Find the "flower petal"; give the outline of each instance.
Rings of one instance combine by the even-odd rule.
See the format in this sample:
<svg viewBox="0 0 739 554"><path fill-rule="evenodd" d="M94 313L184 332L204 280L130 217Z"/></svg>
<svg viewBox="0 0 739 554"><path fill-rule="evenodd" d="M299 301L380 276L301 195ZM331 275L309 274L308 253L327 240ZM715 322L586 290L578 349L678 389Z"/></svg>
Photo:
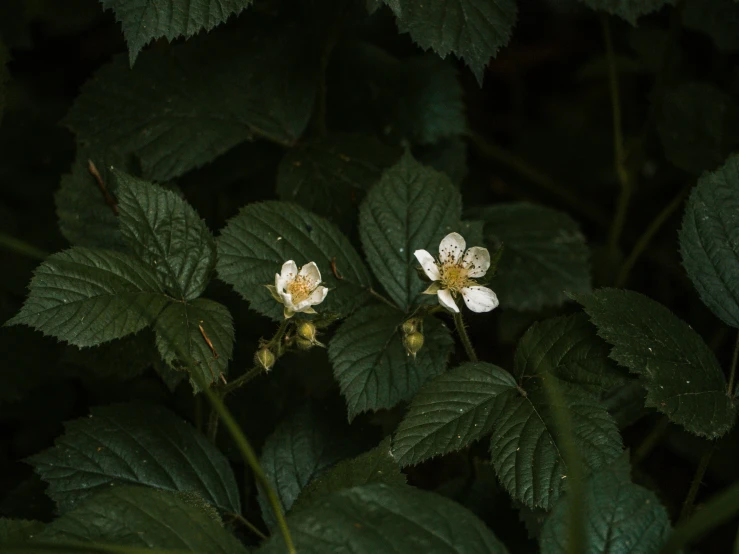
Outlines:
<svg viewBox="0 0 739 554"><path fill-rule="evenodd" d="M299 275L305 278L310 288L313 289L319 285L321 281L321 274L315 262L310 262L302 267L300 270Z"/></svg>
<svg viewBox="0 0 739 554"><path fill-rule="evenodd" d="M468 276L472 278L476 278L484 276L490 267L491 261L489 251L483 247L472 247L465 252L462 264L463 267L468 268Z"/></svg>
<svg viewBox="0 0 739 554"><path fill-rule="evenodd" d="M287 260L282 266L280 276L281 283L282 287L277 285L278 290L283 287L290 282L296 277L298 273L298 269L296 263L292 260Z"/></svg>
<svg viewBox="0 0 739 554"><path fill-rule="evenodd" d="M453 232L444 237L440 243L439 252L439 258L442 264L447 263L457 263L462 257L465 251L466 245L465 239L460 234Z"/></svg>
<svg viewBox="0 0 739 554"><path fill-rule="evenodd" d="M461 289L461 293L467 306L471 311L480 313L484 312L488 312L496 308L499 304L497 296L492 290L486 287L478 286L472 286Z"/></svg>
<svg viewBox="0 0 739 554"><path fill-rule="evenodd" d="M422 249L414 251L414 255L421 265L426 275L433 281L437 281L441 278L438 267L434 258L428 251Z"/></svg>
<svg viewBox="0 0 739 554"><path fill-rule="evenodd" d="M305 311L305 308L315 305L320 304L326 297L329 291L328 287L322 286L318 286L306 299L295 305L295 311Z"/></svg>
<svg viewBox="0 0 739 554"><path fill-rule="evenodd" d="M454 300L451 293L448 289L442 289L437 292L437 295L440 305L445 308L454 312L459 313L459 309Z"/></svg>
<svg viewBox="0 0 739 554"><path fill-rule="evenodd" d="M275 289L278 291L282 290L286 284L279 273L275 273Z"/></svg>

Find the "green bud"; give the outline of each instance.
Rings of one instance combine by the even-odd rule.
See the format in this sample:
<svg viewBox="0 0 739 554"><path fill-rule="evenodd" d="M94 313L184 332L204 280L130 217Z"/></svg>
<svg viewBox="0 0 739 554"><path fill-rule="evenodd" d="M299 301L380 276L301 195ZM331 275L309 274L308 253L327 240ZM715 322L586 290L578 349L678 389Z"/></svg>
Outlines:
<svg viewBox="0 0 739 554"><path fill-rule="evenodd" d="M263 368L267 372L271 370L275 363L276 359L274 355L269 348L265 347L260 348L255 354L254 357L254 361L256 365Z"/></svg>
<svg viewBox="0 0 739 554"><path fill-rule="evenodd" d="M414 319L409 319L404 321L401 327L403 335L407 336L417 331L417 321Z"/></svg>
<svg viewBox="0 0 739 554"><path fill-rule="evenodd" d="M317 333L316 326L312 322L308 321L304 321L299 323L296 330L298 337L305 340L310 342L312 344L316 341L316 337Z"/></svg>
<svg viewBox="0 0 739 554"><path fill-rule="evenodd" d="M403 344L405 348L408 355L412 355L415 359L417 353L420 351L423 346L424 342L424 336L419 332L413 332L403 338Z"/></svg>
<svg viewBox="0 0 739 554"><path fill-rule="evenodd" d="M306 351L313 347L314 343L311 341L304 338L298 336L295 340L295 343L298 348L298 349Z"/></svg>

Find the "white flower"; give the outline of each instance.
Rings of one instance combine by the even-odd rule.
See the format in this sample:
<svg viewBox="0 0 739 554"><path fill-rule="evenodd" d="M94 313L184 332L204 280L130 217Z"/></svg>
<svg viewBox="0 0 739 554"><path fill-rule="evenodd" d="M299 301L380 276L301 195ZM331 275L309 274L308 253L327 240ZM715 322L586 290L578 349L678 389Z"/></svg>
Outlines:
<svg viewBox="0 0 739 554"><path fill-rule="evenodd" d="M320 286L321 280L321 274L315 262L310 262L299 269L293 260L289 260L282 265L281 272L275 275L275 285L266 285L274 298L284 305L284 317L289 318L299 312L312 314L316 313L312 306L319 304L325 299L329 289L324 286Z"/></svg>
<svg viewBox="0 0 739 554"><path fill-rule="evenodd" d="M418 250L414 253L425 273L434 282L425 292L429 294L437 294L440 305L454 312L459 312L459 308L455 300L457 296L461 295L469 309L474 312L488 312L500 305L496 295L491 289L476 284L475 278L483 277L491 265L488 249L481 247L474 247L465 251L466 242L460 234L453 232L444 237L440 244L438 262L427 250Z"/></svg>

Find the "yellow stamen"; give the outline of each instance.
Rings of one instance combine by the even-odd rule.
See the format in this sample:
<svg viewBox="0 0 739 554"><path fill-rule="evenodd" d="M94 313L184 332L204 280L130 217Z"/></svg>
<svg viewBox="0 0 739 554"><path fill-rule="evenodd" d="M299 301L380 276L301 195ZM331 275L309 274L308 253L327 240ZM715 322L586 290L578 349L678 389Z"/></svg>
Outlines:
<svg viewBox="0 0 739 554"><path fill-rule="evenodd" d="M440 268L442 288L450 290L453 293L457 293L463 288L467 287L475 283L468 277L469 269L454 263L445 263Z"/></svg>
<svg viewBox="0 0 739 554"><path fill-rule="evenodd" d="M308 278L304 276L298 275L294 280L287 284L286 290L291 296L293 304L297 304L307 299L314 290L311 286L312 284Z"/></svg>

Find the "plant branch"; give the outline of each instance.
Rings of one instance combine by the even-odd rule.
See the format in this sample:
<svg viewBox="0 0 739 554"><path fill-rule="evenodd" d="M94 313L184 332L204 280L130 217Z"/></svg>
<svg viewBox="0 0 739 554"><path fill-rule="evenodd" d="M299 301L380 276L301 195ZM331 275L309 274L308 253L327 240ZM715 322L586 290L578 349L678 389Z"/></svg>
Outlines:
<svg viewBox="0 0 739 554"><path fill-rule="evenodd" d="M715 448L715 444L711 444L704 453L700 460L692 481L689 491L683 504L679 518L678 523L683 523L689 519L692 514L695 500L704 476L709 464Z"/></svg>
<svg viewBox="0 0 739 554"><path fill-rule="evenodd" d="M252 380L265 372L264 368L260 366L254 366L238 378L230 382L221 389L221 396L224 397L228 394L252 381Z"/></svg>
<svg viewBox="0 0 739 554"><path fill-rule="evenodd" d="M381 294L376 291L371 287L365 289L373 296L387 305L395 309L399 309L394 303Z"/></svg>
<svg viewBox="0 0 739 554"><path fill-rule="evenodd" d="M48 257L48 253L22 240L13 237L4 233L0 233L0 247L8 251L25 256L29 258L43 261Z"/></svg>
<svg viewBox="0 0 739 554"><path fill-rule="evenodd" d="M239 513L227 512L226 515L230 517L235 521L237 521L243 525L262 540L265 540L269 537L266 535L258 528Z"/></svg>
<svg viewBox="0 0 739 554"><path fill-rule="evenodd" d="M455 312L453 315L455 326L460 339L464 347L469 360L473 362L479 361L478 359L468 335L461 312Z"/></svg>
<svg viewBox="0 0 739 554"><path fill-rule="evenodd" d="M737 362L739 358L739 333L738 331L731 363L729 380L727 388L727 396L732 399L734 392L734 384L737 365Z"/></svg>
<svg viewBox="0 0 739 554"><path fill-rule="evenodd" d="M94 177L106 203L111 209L116 217L119 213L118 206L116 200L106 187L101 175L92 160L88 160L88 172Z"/></svg>

